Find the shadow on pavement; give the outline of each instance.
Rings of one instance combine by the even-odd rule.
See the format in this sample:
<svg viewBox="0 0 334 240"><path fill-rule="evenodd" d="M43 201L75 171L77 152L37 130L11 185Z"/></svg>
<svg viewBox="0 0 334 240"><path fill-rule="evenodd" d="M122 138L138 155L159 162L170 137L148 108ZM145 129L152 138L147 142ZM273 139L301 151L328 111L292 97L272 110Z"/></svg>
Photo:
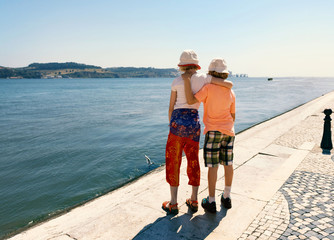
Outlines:
<svg viewBox="0 0 334 240"><path fill-rule="evenodd" d="M205 213L202 215L192 215L190 210L185 214L180 213L174 216L172 215L167 215L167 216L158 218L156 221L146 226L133 238L135 240L152 239L205 239L209 234L213 232L215 228L219 225L221 221L226 215L227 211L225 208L221 207L221 210L215 214L209 213Z"/></svg>

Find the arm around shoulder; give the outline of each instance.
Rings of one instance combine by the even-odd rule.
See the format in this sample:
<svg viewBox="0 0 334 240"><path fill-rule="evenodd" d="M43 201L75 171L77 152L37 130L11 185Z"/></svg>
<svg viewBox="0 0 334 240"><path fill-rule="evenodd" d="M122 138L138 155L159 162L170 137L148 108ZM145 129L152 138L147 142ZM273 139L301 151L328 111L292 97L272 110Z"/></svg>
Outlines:
<svg viewBox="0 0 334 240"><path fill-rule="evenodd" d="M217 85L227 88L231 89L233 87L233 83L231 81L219 78L213 77L212 78L211 83Z"/></svg>

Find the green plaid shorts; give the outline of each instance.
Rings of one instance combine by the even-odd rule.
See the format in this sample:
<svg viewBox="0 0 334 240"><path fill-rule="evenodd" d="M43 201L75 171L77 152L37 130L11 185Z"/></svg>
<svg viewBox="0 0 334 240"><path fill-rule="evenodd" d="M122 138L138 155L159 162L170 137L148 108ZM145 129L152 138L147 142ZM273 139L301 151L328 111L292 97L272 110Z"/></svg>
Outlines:
<svg viewBox="0 0 334 240"><path fill-rule="evenodd" d="M208 167L216 167L220 164L227 166L228 165L233 165L233 149L234 141L235 137L224 134L218 131L208 131L205 136L204 149L204 154L205 166Z"/></svg>

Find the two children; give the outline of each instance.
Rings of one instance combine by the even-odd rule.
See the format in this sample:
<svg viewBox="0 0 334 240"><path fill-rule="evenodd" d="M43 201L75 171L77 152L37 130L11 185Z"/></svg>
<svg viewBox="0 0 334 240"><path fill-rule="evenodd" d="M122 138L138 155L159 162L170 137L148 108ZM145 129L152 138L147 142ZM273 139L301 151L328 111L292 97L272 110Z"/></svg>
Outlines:
<svg viewBox="0 0 334 240"><path fill-rule="evenodd" d="M163 202L162 207L168 214L178 214L178 209L177 196L179 183L180 169L182 158L182 152L185 152L187 160L187 173L189 180L188 184L192 186L192 193L190 198L186 200L186 203L194 213L198 210L198 203L197 198L198 192L198 188L200 184L200 171L198 155L199 151L200 125L198 110L200 102L188 104L186 99L183 76L189 78L188 83L191 84L190 91L197 92L205 85L211 83L227 88L232 88L232 83L220 78L216 78L205 74L199 74L195 71L201 69L198 63L198 59L196 53L192 50L185 50L181 55L179 64L180 70L184 72L181 76L175 79L172 84L172 88L170 97L169 114L170 130L166 146L166 179L170 186L171 200Z"/></svg>
<svg viewBox="0 0 334 240"><path fill-rule="evenodd" d="M227 92L234 85L230 82L224 80L228 77L223 78L218 74L209 73L209 75L199 74L196 71L200 69L196 53L191 50L185 50L181 55L179 64L180 70L184 72L181 76L175 79L172 84L172 89L170 99L169 111L170 131L168 137L166 148L166 181L170 184L171 200L163 203L161 208L169 214L177 214L178 210L177 195L179 183L180 168L182 159L182 152L185 152L187 159L187 173L189 180L188 184L192 186L192 193L190 198L186 200L186 204L195 213L198 209L198 203L197 199L198 191L198 187L200 183L200 172L198 156L199 148L200 126L198 113L198 109L201 103L192 94L197 92L204 86L216 86L220 89L225 87ZM217 161L207 158L208 162L207 166L215 170L212 171L217 173L216 169L218 165ZM215 184L209 184L211 190L215 188ZM213 182L214 178L214 172L209 179ZM204 119L205 126L207 122L207 117L205 114ZM232 163L232 159L227 161L227 165ZM232 143L233 148L233 137L228 141ZM202 207L207 206L207 204L202 202ZM214 148L207 151L215 152ZM208 196L215 197L210 192ZM229 155L233 157L231 150ZM212 155L212 153L208 153L208 157ZM231 198L226 195L227 200ZM233 175L233 167L232 169L232 177ZM208 198L207 200L213 200Z"/></svg>

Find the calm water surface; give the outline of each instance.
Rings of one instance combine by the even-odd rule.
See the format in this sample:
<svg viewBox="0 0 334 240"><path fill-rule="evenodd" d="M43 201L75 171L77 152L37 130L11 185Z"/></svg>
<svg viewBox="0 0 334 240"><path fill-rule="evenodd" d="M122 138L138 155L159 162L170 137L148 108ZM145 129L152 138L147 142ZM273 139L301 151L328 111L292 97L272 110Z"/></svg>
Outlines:
<svg viewBox="0 0 334 240"><path fill-rule="evenodd" d="M164 150L168 132L168 109L171 79L30 79L12 80L0 79L0 238L6 234L99 195L116 188L164 163ZM235 92L237 97L237 108L235 129L238 132L329 92L334 90L334 78L281 78L268 81L264 78L233 78ZM146 153L156 164L152 166L147 165L144 157Z"/></svg>

